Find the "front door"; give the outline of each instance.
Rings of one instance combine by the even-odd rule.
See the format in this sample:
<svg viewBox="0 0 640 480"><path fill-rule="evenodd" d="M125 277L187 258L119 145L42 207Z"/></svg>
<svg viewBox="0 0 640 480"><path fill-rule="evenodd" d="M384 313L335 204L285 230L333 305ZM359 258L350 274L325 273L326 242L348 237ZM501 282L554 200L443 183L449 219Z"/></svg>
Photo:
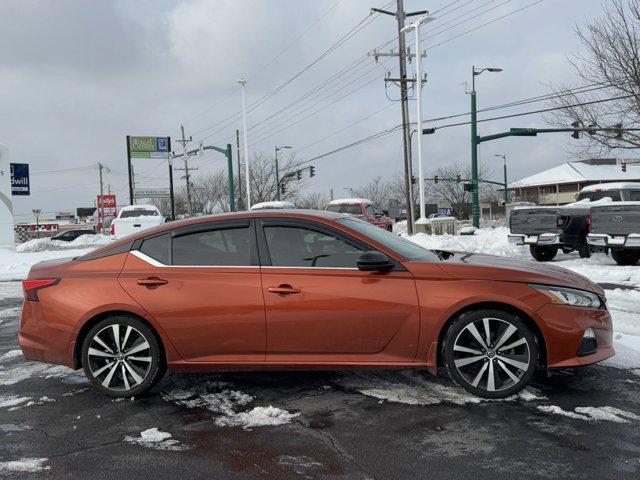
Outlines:
<svg viewBox="0 0 640 480"><path fill-rule="evenodd" d="M262 268L262 281L266 310L267 332L267 361L276 362L294 361L299 362L345 363L354 362L412 362L416 354L419 331L418 303L414 279L410 273L402 268L384 273L359 271L356 264L357 257L369 248L361 242L329 226L313 221L273 219L257 220Z"/></svg>
<svg viewBox="0 0 640 480"><path fill-rule="evenodd" d="M244 362L265 361L265 315L254 230L250 219L195 224L174 230L169 233L146 239L128 257L119 279L125 289L160 325L184 360L192 362Z"/></svg>

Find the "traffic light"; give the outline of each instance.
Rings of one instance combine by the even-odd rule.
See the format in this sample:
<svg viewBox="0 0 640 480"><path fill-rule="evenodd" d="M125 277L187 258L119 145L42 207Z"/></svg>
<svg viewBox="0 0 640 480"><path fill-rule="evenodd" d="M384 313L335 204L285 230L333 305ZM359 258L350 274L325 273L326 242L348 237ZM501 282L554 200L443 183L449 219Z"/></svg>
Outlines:
<svg viewBox="0 0 640 480"><path fill-rule="evenodd" d="M439 179L439 176L438 175L434 175L434 183L438 183Z"/></svg>
<svg viewBox="0 0 640 480"><path fill-rule="evenodd" d="M456 176L456 181L459 183L461 180L461 176L462 175L458 174Z"/></svg>
<svg viewBox="0 0 640 480"><path fill-rule="evenodd" d="M615 134L615 138L619 140L621 140L623 137L623 127L622 123L620 123L615 125L614 124Z"/></svg>
<svg viewBox="0 0 640 480"><path fill-rule="evenodd" d="M624 163L621 163L621 166L622 172L626 172L627 170L627 166L626 162L622 162Z"/></svg>
<svg viewBox="0 0 640 480"><path fill-rule="evenodd" d="M417 183L417 179L413 174L411 177L411 184L414 185Z"/></svg>
<svg viewBox="0 0 640 480"><path fill-rule="evenodd" d="M302 170L298 170L297 172L296 170L296 176L297 180L302 180Z"/></svg>
<svg viewBox="0 0 640 480"><path fill-rule="evenodd" d="M580 132L576 130L571 134L572 138L577 139L581 138L580 137ZM580 128L581 124L581 122L579 121L575 121L571 124L574 129L576 129Z"/></svg>
<svg viewBox="0 0 640 480"><path fill-rule="evenodd" d="M315 166L311 166L310 165L309 170L310 177L314 177L315 175Z"/></svg>

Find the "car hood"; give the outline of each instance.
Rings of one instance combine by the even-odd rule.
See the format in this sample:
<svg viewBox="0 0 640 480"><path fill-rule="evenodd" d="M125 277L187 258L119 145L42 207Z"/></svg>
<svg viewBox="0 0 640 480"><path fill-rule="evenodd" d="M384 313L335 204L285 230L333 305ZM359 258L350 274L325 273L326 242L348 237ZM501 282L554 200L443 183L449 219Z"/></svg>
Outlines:
<svg viewBox="0 0 640 480"><path fill-rule="evenodd" d="M489 255L455 252L454 254L437 265L452 277L479 280L488 280L553 285L590 291L604 296L604 291L595 283L583 276L564 268L544 263Z"/></svg>

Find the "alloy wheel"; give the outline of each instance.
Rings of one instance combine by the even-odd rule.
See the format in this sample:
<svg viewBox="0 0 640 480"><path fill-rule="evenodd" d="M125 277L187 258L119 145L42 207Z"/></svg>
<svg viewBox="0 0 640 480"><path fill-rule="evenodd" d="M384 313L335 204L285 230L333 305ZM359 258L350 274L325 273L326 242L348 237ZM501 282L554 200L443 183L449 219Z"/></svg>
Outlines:
<svg viewBox="0 0 640 480"><path fill-rule="evenodd" d="M115 323L105 327L97 332L92 339L87 352L89 370L97 383L110 390L124 392L134 389L144 382L151 370L153 358L149 341L139 330L131 326Z"/></svg>
<svg viewBox="0 0 640 480"><path fill-rule="evenodd" d="M520 383L530 367L532 359L528 341L524 334L517 326L510 322L499 318L478 318L465 326L459 333L455 339L453 347L453 356L455 368L461 377L472 387L491 392L499 392L510 388Z"/></svg>

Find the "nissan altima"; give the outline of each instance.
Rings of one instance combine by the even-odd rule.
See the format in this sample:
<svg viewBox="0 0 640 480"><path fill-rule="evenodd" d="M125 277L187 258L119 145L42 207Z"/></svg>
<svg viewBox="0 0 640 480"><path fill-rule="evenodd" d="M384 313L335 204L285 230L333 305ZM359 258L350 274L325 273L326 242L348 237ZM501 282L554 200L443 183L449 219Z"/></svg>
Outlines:
<svg viewBox="0 0 640 480"><path fill-rule="evenodd" d="M326 369L380 368L425 370L435 375L442 366L458 385L475 395L488 398L510 397L528 384L537 369L552 369L592 364L612 356L612 325L602 289L587 279L560 267L486 255L432 251L352 216L325 211L283 210L259 210L183 220L141 232L79 257L42 262L33 266L23 284L25 300L18 337L26 359L82 368L96 389L115 397L139 395L158 382L166 371Z"/></svg>

